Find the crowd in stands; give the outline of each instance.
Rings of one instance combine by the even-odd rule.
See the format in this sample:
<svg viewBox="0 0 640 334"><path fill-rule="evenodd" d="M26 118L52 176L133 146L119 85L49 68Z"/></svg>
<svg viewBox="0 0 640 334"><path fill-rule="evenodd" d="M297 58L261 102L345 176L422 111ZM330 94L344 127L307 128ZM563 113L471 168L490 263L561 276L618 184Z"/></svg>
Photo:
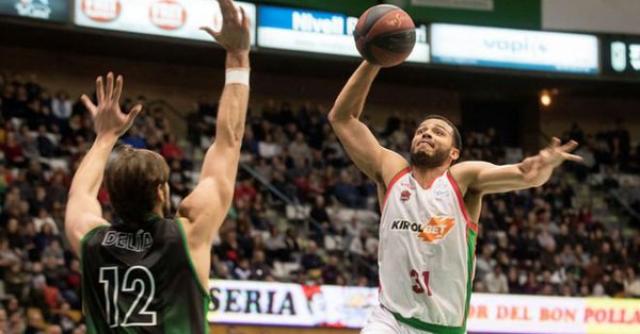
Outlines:
<svg viewBox="0 0 640 334"><path fill-rule="evenodd" d="M0 333L85 333L81 313L80 262L71 252L63 232L65 205L72 174L94 139L92 120L82 105L63 91L53 93L41 86L35 76L26 77L18 75L8 76L0 75L0 302ZM121 142L134 146L150 148L162 153L170 163L172 185L176 194L183 194L180 178L183 173L182 164L191 168L161 112L152 109L141 115L136 125ZM112 219L106 191L101 190L98 199L104 206L105 219ZM137 101L125 100L126 108L134 102L145 102L141 96Z"/></svg>
<svg viewBox="0 0 640 334"><path fill-rule="evenodd" d="M325 106L308 103L299 106L269 101L250 110L244 139L240 172L232 207L212 251L212 277L223 279L281 281L315 284L377 286L377 221L379 214L376 186L353 166L327 122ZM0 333L84 333L81 316L80 263L70 251L63 235L63 221L67 191L73 173L94 137L91 118L79 102L64 91L52 92L41 86L35 76L0 75ZM588 205L576 206L575 185L593 173L640 170L640 147L634 147L623 122L618 122L614 130L593 135L584 134L576 124L563 136L581 141L578 153L586 158L585 166L570 164L560 169L546 185L539 188L486 197L481 215L474 292L585 296L640 297L640 232L625 237L618 228L606 225L595 219ZM215 130L216 105L203 99L186 119L189 128L186 137L177 134L161 108L147 108L121 142L135 147L155 150L165 157L171 169L170 184L174 209L194 185L203 151L210 143ZM506 148L493 128L482 131L463 131L463 160L480 159L499 164L517 162L525 155L521 150ZM417 120L390 115L384 127L374 130L384 146L406 155ZM113 219L106 190L98 194L107 220ZM124 109L137 102L149 105L143 96L124 101Z"/></svg>

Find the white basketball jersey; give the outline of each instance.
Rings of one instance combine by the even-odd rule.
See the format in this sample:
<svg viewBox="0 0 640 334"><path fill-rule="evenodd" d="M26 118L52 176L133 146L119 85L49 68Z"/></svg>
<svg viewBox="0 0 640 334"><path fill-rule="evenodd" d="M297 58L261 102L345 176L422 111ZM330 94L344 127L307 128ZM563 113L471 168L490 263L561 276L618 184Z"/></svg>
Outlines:
<svg viewBox="0 0 640 334"><path fill-rule="evenodd" d="M475 242L477 234L477 225L471 221L465 207L462 195L455 181L449 171L436 179L428 189L423 189L413 177L409 167L394 177L388 187L382 209L379 252L380 294L381 305L393 313L397 320L417 328L434 333L465 333L466 323L475 264Z"/></svg>

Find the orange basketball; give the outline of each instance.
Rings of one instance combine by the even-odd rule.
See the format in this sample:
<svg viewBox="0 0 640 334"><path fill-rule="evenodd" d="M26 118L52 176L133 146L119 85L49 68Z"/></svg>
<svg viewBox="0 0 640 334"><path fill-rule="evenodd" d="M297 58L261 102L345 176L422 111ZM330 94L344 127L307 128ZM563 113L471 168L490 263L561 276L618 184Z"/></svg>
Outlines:
<svg viewBox="0 0 640 334"><path fill-rule="evenodd" d="M360 17L353 33L357 48L360 54L369 62L385 67L389 67L397 65L403 62L413 50L416 40L415 25L412 19L405 11L394 5L382 4L370 8L364 13Z"/></svg>

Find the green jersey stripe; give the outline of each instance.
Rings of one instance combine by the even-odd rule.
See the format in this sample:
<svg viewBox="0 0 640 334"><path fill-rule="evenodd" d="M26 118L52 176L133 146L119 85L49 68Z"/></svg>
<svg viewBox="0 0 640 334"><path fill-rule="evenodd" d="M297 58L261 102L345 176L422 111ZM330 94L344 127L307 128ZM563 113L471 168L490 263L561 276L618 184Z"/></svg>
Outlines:
<svg viewBox="0 0 640 334"><path fill-rule="evenodd" d="M465 327L452 327L433 324L427 323L415 318L404 318L399 314L391 312L396 319L397 320L414 328L423 330L431 332L435 334L465 334L466 332Z"/></svg>
<svg viewBox="0 0 640 334"><path fill-rule="evenodd" d="M469 228L467 231L467 242L468 250L467 266L468 270L467 287L467 293L465 305L465 314L463 324L463 328L467 328L466 327L467 320L470 308L470 300L472 292L473 286L473 278L475 251L476 245L477 233L473 230Z"/></svg>

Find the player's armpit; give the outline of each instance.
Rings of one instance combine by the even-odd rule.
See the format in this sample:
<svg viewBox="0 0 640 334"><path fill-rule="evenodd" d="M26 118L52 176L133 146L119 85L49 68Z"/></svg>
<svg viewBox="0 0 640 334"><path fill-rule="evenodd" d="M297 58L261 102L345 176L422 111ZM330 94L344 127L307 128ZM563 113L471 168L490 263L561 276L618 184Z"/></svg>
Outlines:
<svg viewBox="0 0 640 334"><path fill-rule="evenodd" d="M212 177L206 177L201 179L193 191L183 200L178 209L178 216L185 218L188 223L184 225L190 245L195 246L203 244L209 246L223 222L231 203L233 192L233 179L230 180L216 179Z"/></svg>

